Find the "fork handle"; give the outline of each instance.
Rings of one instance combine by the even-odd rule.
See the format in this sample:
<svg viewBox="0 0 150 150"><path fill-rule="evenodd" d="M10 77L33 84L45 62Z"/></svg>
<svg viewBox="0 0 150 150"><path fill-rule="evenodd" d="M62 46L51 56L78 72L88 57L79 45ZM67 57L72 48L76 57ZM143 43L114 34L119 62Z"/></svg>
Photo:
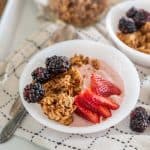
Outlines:
<svg viewBox="0 0 150 150"><path fill-rule="evenodd" d="M24 107L21 107L20 109L12 119L8 121L8 122L2 130L0 134L0 143L4 143L10 139L13 135L14 133L21 123L21 122L26 115L27 112Z"/></svg>

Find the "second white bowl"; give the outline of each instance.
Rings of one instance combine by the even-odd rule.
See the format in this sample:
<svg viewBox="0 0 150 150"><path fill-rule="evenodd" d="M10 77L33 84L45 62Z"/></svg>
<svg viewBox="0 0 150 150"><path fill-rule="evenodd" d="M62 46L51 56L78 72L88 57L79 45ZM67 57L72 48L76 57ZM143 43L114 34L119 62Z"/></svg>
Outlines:
<svg viewBox="0 0 150 150"><path fill-rule="evenodd" d="M119 49L123 51L129 58L137 64L148 67L150 67L150 56L149 54L145 54L136 50L132 48L131 48L124 43L118 38L116 34L118 31L118 27L119 19L123 16L125 16L126 12L133 6L140 9L144 9L148 11L150 11L150 1L148 0L129 0L131 1L127 1L114 6L109 12L106 19L106 24L108 32L110 37Z"/></svg>

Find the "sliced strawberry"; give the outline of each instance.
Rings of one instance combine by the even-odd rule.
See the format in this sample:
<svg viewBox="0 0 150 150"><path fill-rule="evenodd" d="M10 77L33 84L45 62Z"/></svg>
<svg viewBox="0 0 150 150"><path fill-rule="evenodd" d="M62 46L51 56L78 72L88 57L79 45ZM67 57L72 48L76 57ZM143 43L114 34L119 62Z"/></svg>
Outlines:
<svg viewBox="0 0 150 150"><path fill-rule="evenodd" d="M106 118L111 116L111 111L106 107L100 103L100 101L95 98L94 99L94 95L88 94L87 95L88 91L87 89L81 96L82 96L82 101L80 102L84 103L85 107L92 110L92 111L96 112Z"/></svg>
<svg viewBox="0 0 150 150"><path fill-rule="evenodd" d="M110 98L99 96L95 95L94 93L89 90L86 90L83 94L86 99L92 99L98 104L96 105L101 105L105 106L110 109L115 110L119 108L119 105L116 103Z"/></svg>
<svg viewBox="0 0 150 150"><path fill-rule="evenodd" d="M98 96L98 99L102 104L103 105L113 110L115 110L119 108L120 106L116 103L110 98L102 97L103 96Z"/></svg>
<svg viewBox="0 0 150 150"><path fill-rule="evenodd" d="M98 75L96 74L92 74L91 79L91 88L94 93L101 96L108 97L112 95L119 95L121 94L121 90L115 85L109 81L106 80L102 78Z"/></svg>
<svg viewBox="0 0 150 150"><path fill-rule="evenodd" d="M100 122L100 118L98 114L89 110L84 107L82 107L82 105L78 102L80 101L76 100L75 103L77 106L77 108L75 112L80 116L94 123L99 123Z"/></svg>
<svg viewBox="0 0 150 150"><path fill-rule="evenodd" d="M106 118L111 116L111 114L110 110L106 107L101 105L101 103L95 99L94 100L91 96L89 97L85 97L84 94L85 93L81 94L80 95L76 97L75 102L78 101L78 102L81 106L86 108L96 113L97 113L102 116Z"/></svg>

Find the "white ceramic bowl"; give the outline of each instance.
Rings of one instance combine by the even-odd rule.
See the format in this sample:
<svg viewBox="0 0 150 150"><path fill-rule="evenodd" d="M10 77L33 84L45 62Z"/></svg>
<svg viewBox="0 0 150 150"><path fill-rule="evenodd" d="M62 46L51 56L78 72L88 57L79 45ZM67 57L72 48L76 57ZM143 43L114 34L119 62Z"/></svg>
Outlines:
<svg viewBox="0 0 150 150"><path fill-rule="evenodd" d="M148 11L150 11L150 0L132 0L128 1L121 3L118 4L113 7L112 8L109 12L106 19L106 24L109 35L119 49L123 51L128 57L136 63L143 66L150 67L150 55L146 54L143 53L133 49L128 46L121 41L116 35L117 31L118 31L118 27L119 19L123 16L125 16L125 14L129 8L130 9L133 6L137 8L142 8Z"/></svg>
<svg viewBox="0 0 150 150"><path fill-rule="evenodd" d="M25 68L21 76L20 81L20 85L19 90L21 98L22 101L24 106L31 115L31 116L42 124L50 128L60 131L70 133L90 133L100 131L110 127L118 123L126 117L134 107L137 101L139 95L140 85L138 74L134 66L128 58L122 53L118 50L112 47L96 42L85 40L71 40L73 41L68 41L56 44L43 50L35 55L29 62ZM92 126L78 127L65 126L58 123L47 118L42 111L39 104L30 104L25 101L23 97L23 90L26 84L30 83L32 79L31 78L31 73L35 68L40 66L44 66L45 59L49 56L56 55L64 55L68 57L72 57L75 53L93 57L98 58L104 61L110 65L111 67L117 71L123 80L124 84L125 94L123 101L119 109L113 112L113 115L105 121L99 124L93 125Z"/></svg>

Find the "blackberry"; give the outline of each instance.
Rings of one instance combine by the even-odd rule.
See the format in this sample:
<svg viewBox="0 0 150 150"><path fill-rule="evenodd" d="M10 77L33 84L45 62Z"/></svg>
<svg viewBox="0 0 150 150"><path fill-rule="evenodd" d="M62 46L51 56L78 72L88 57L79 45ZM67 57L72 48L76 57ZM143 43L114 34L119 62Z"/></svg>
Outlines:
<svg viewBox="0 0 150 150"><path fill-rule="evenodd" d="M150 125L150 115L148 118L148 125Z"/></svg>
<svg viewBox="0 0 150 150"><path fill-rule="evenodd" d="M149 117L146 111L143 107L139 107L135 108L131 113L130 118L130 127L133 131L140 132L144 132L144 131L148 126L148 119Z"/></svg>
<svg viewBox="0 0 150 150"><path fill-rule="evenodd" d="M57 74L67 72L70 67L70 62L68 58L64 56L59 56L53 55L55 56L49 57L46 59L46 66L49 71L57 75Z"/></svg>
<svg viewBox="0 0 150 150"><path fill-rule="evenodd" d="M136 31L137 31L136 25L135 25L134 21L133 21L130 19L129 19L122 17L119 21L119 26L118 24L119 30L123 33L132 33Z"/></svg>
<svg viewBox="0 0 150 150"><path fill-rule="evenodd" d="M50 79L52 75L51 74L47 69L42 67L39 67L37 68L31 73L33 80L40 83L44 83Z"/></svg>
<svg viewBox="0 0 150 150"><path fill-rule="evenodd" d="M149 13L146 11L142 9L138 10L137 12L133 17L133 19L137 27L138 28L142 27L147 21L148 19Z"/></svg>
<svg viewBox="0 0 150 150"><path fill-rule="evenodd" d="M147 22L150 22L150 12L147 18Z"/></svg>
<svg viewBox="0 0 150 150"><path fill-rule="evenodd" d="M126 15L126 16L130 18L133 18L138 11L135 7L130 8L127 12Z"/></svg>
<svg viewBox="0 0 150 150"><path fill-rule="evenodd" d="M40 101L43 97L45 92L44 93L44 89L43 89L41 84L39 83L33 83L26 85L26 87L24 89L23 95L25 100L29 103L35 103Z"/></svg>

